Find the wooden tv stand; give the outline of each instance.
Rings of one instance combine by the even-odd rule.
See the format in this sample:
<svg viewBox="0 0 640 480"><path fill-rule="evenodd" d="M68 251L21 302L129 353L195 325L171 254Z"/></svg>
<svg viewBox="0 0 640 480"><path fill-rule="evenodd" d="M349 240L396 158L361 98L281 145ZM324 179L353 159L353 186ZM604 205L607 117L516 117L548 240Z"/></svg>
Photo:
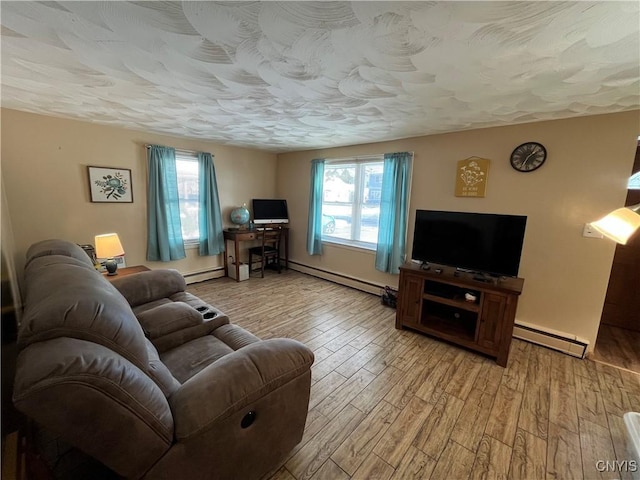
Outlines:
<svg viewBox="0 0 640 480"><path fill-rule="evenodd" d="M511 341L518 298L522 290L524 279L507 277L491 278L487 281L476 280L474 274L459 272L450 267L432 265L427 271L417 264L410 263L400 267L400 274L396 320L396 329L409 328L468 348L496 358L497 364L506 367ZM473 295L475 300L465 300L465 294Z"/></svg>

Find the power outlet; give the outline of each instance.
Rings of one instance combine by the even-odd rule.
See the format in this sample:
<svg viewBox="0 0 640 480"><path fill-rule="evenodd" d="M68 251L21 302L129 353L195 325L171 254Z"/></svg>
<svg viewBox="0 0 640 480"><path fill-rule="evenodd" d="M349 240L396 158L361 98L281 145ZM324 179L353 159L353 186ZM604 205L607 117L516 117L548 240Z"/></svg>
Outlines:
<svg viewBox="0 0 640 480"><path fill-rule="evenodd" d="M584 226L583 231L583 237L598 238L603 238L603 234L602 234L595 229L590 223L586 223Z"/></svg>

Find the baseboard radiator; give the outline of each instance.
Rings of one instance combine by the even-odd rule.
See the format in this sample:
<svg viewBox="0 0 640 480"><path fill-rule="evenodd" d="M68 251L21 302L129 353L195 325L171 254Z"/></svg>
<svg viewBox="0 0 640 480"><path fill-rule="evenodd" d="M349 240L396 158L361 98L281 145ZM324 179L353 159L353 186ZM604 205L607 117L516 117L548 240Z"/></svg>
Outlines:
<svg viewBox="0 0 640 480"><path fill-rule="evenodd" d="M384 286L372 283L358 278L332 272L314 267L312 267L295 262L289 260L289 268L293 270L346 286L369 293L375 294L380 296Z"/></svg>
<svg viewBox="0 0 640 480"><path fill-rule="evenodd" d="M514 326L513 337L547 347L578 358L584 358L587 352L589 342L574 335L569 334L522 322L516 321Z"/></svg>
<svg viewBox="0 0 640 480"><path fill-rule="evenodd" d="M224 267L218 267L206 270L184 273L183 276L187 284L191 284L200 282L216 278L224 277Z"/></svg>

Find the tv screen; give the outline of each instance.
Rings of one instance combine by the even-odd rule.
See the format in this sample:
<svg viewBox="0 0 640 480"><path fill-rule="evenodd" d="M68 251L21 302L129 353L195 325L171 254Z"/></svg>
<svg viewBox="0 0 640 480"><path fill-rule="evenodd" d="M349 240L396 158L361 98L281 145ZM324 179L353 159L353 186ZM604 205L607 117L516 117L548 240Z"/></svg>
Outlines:
<svg viewBox="0 0 640 480"><path fill-rule="evenodd" d="M417 210L415 224L412 258L423 262L446 265L465 270L496 275L517 277L518 273L527 217L512 215L422 210Z"/></svg>
<svg viewBox="0 0 640 480"><path fill-rule="evenodd" d="M287 202L283 199L253 199L252 202L254 221L255 224L286 223L289 221L288 216Z"/></svg>

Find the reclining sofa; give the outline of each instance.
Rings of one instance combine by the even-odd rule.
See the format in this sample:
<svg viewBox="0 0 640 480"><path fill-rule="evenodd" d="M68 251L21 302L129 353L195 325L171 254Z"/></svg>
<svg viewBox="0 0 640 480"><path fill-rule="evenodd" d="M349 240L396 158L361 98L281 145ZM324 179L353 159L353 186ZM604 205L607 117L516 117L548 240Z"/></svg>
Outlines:
<svg viewBox="0 0 640 480"><path fill-rule="evenodd" d="M185 279L175 270L156 270L124 276L111 282L95 269L85 252L73 243L61 240L47 240L33 245L28 251L24 285L25 308L18 338L19 348L13 404L38 425L55 433L122 477L136 479L259 479L276 467L302 438L308 407L313 353L301 343L290 339L262 340L230 322L225 314L186 291Z"/></svg>

